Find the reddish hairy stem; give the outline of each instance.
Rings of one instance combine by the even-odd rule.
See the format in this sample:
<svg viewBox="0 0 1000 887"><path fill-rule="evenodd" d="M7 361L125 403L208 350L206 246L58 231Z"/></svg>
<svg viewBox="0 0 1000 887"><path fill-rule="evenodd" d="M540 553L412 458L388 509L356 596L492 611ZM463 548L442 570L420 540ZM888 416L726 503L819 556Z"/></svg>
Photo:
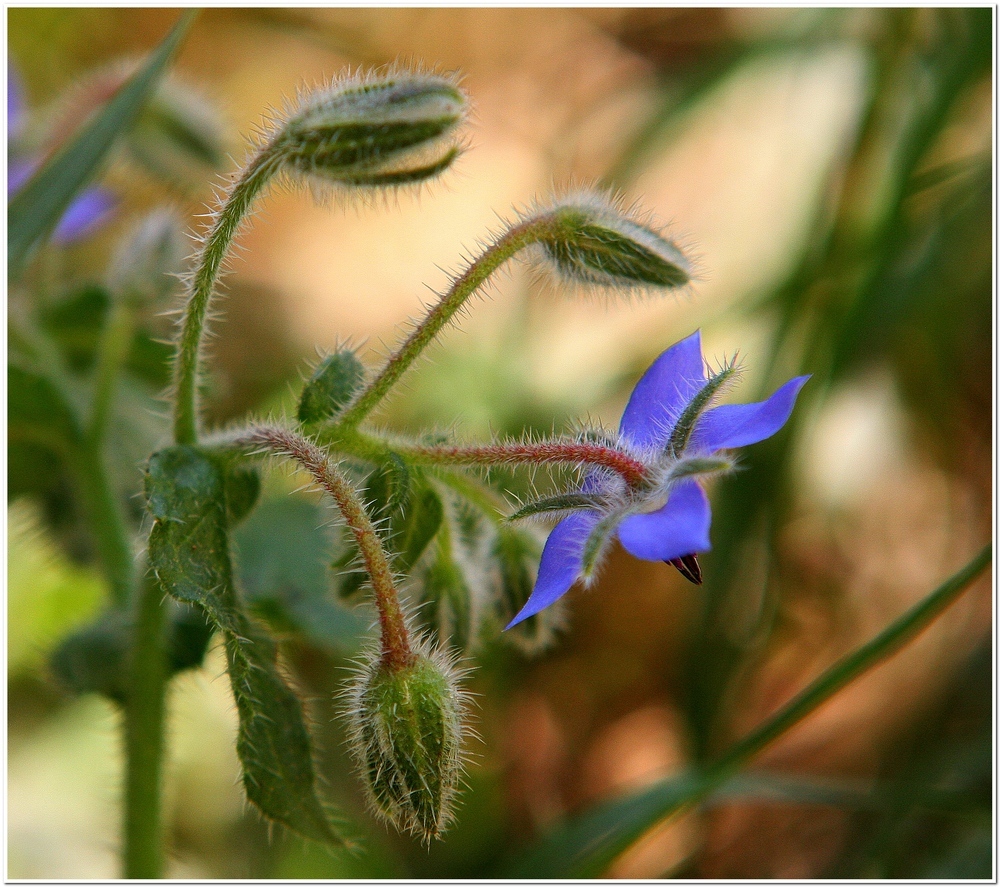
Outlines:
<svg viewBox="0 0 1000 887"><path fill-rule="evenodd" d="M433 446L393 447L414 460L432 463L489 465L493 464L558 463L586 464L599 466L615 471L632 487L639 486L647 478L647 468L642 462L617 449L596 444L568 442L542 442L518 444L495 444L476 446Z"/></svg>
<svg viewBox="0 0 1000 887"><path fill-rule="evenodd" d="M309 472L320 486L329 493L336 503L359 547L372 585L380 624L383 662L391 669L399 670L413 663L414 657L387 556L377 533L360 499L351 484L330 461L325 452L310 441L286 429L269 426L259 426L250 429L235 442L239 446L262 446L272 452L291 457Z"/></svg>

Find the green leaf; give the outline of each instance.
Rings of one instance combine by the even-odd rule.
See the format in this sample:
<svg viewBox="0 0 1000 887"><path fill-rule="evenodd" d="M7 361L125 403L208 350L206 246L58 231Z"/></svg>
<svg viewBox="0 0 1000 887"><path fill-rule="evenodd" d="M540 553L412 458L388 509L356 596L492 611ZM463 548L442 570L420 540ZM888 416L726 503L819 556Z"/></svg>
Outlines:
<svg viewBox="0 0 1000 887"><path fill-rule="evenodd" d="M227 468L226 475L226 494L227 510L229 525L233 526L248 516L256 504L260 496L261 486L260 472L257 468L234 463Z"/></svg>
<svg viewBox="0 0 1000 887"><path fill-rule="evenodd" d="M149 562L163 590L182 602L199 604L223 635L228 658L230 678L240 720L237 749L243 769L243 782L248 797L266 816L307 837L341 847L347 842L330 820L317 793L311 743L299 699L285 683L276 666L276 645L246 616L234 589L229 551L224 467L194 446L181 445L162 450L151 457L146 480L147 505L155 521L149 540Z"/></svg>
<svg viewBox="0 0 1000 887"><path fill-rule="evenodd" d="M118 608L104 611L97 619L63 639L53 652L50 663L53 674L61 685L72 693L98 692L120 703L125 701L128 689L128 655L131 633L131 620L128 613Z"/></svg>
<svg viewBox="0 0 1000 887"><path fill-rule="evenodd" d="M237 554L235 564L240 587L252 609L273 625L299 633L316 646L349 655L356 652L362 640L369 632L369 618L337 604L329 595L330 579L327 569L327 559L332 545L331 534L323 528L330 516L325 508L300 497L282 494L264 499L249 518L233 534Z"/></svg>
<svg viewBox="0 0 1000 887"><path fill-rule="evenodd" d="M237 634L244 628L234 596L229 555L225 488L223 468L193 446L174 446L155 453L150 459L146 477L147 506L155 522L150 534L149 545L150 564L164 590L178 600L203 606L224 631Z"/></svg>
<svg viewBox="0 0 1000 887"><path fill-rule="evenodd" d="M67 446L75 446L81 442L83 433L74 409L51 379L26 364L13 360L8 365L8 419L10 435L15 438L21 437L44 443L56 452L64 452Z"/></svg>
<svg viewBox="0 0 1000 887"><path fill-rule="evenodd" d="M13 277L19 275L33 247L52 231L73 199L91 179L116 142L134 123L154 91L170 60L196 14L192 9L185 13L145 64L87 124L47 163L33 177L11 200L8 207L8 274Z"/></svg>
<svg viewBox="0 0 1000 887"><path fill-rule="evenodd" d="M756 754L862 674L884 660L923 629L970 585L991 562L992 549L989 545L967 565L875 637L834 664L768 720L703 771L667 778L641 791L608 802L551 832L533 849L517 860L503 873L505 877L558 878L593 878L602 875L608 865L646 832L678 812L698 802L726 784Z"/></svg>

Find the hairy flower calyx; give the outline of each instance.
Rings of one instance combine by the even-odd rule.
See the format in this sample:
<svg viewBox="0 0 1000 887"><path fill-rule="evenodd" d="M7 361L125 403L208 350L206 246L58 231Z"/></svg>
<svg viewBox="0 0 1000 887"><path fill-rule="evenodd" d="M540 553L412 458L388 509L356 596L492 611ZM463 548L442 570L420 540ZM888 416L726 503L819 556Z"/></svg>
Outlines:
<svg viewBox="0 0 1000 887"><path fill-rule="evenodd" d="M373 656L361 671L351 693L350 724L351 743L372 809L402 831L407 831L427 842L440 836L451 820L454 800L461 773L462 718L466 707L451 664L442 654L419 651L407 667L390 669L381 656Z"/></svg>
<svg viewBox="0 0 1000 887"><path fill-rule="evenodd" d="M453 136L465 117L467 101L462 91L449 79L442 76L399 72L385 77L341 81L307 96L282 127L271 147L284 166L319 180L357 186L389 186L421 181L445 169L460 152Z"/></svg>
<svg viewBox="0 0 1000 887"><path fill-rule="evenodd" d="M545 257L560 275L577 282L619 289L650 287L671 289L687 285L692 279L692 264L677 245L646 224L621 209L612 202L591 193L569 197L559 202L549 211L551 228L540 241Z"/></svg>

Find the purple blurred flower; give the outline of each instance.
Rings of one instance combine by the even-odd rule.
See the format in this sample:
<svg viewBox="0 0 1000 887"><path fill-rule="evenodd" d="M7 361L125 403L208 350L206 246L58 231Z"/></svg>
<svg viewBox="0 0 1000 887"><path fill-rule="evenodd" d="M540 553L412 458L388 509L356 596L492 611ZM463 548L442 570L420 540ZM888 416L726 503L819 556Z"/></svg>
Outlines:
<svg viewBox="0 0 1000 887"><path fill-rule="evenodd" d="M615 535L629 554L644 560L670 562L692 581L701 582L695 554L709 550L710 504L696 478L731 466L716 453L756 443L774 435L787 422L801 388L809 376L796 377L783 385L764 402L710 407L717 394L733 376L737 368L729 364L717 373L707 375L698 331L663 352L637 383L621 419L617 446L646 465L650 481L639 489L629 489L621 478L599 470L589 471L581 489L595 505L574 511L551 531L543 552L533 593L508 628L543 610L565 594L578 579L591 580L600 551Z"/></svg>
<svg viewBox="0 0 1000 887"><path fill-rule="evenodd" d="M110 192L100 187L91 187L83 191L70 203L53 232L52 239L58 243L65 244L81 239L103 225L110 217L116 206L116 201ZM39 165L38 157L17 157L15 140L24 122L25 104L19 79L14 69L8 66L8 96L7 111L8 133L8 180L7 184L8 200L27 183Z"/></svg>

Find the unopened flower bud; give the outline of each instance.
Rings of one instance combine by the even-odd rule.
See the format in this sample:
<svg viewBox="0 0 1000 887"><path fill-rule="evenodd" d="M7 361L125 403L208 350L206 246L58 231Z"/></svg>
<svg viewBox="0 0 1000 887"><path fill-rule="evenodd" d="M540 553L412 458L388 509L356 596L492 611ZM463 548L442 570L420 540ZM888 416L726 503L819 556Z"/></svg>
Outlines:
<svg viewBox="0 0 1000 887"><path fill-rule="evenodd" d="M365 665L353 690L350 717L352 744L373 810L400 830L412 833L426 842L440 836L450 821L461 770L461 722L465 708L452 665L441 654L418 652L411 664L395 670L378 655Z"/></svg>
<svg viewBox="0 0 1000 887"><path fill-rule="evenodd" d="M298 422L306 427L318 425L331 420L345 407L360 387L364 377L364 368L353 351L345 349L336 352L322 361L304 387L298 406Z"/></svg>
<svg viewBox="0 0 1000 887"><path fill-rule="evenodd" d="M559 274L573 281L617 289L643 287L677 288L688 284L692 277L692 265L679 248L652 228L623 212L612 203L595 194L574 195L559 202L548 212L555 223L552 233L540 241L546 258Z"/></svg>
<svg viewBox="0 0 1000 887"><path fill-rule="evenodd" d="M115 295L134 305L151 304L164 300L180 286L176 278L184 269L189 247L183 232L184 228L176 214L169 210L161 208L149 213L130 236L122 242L112 261L109 273L109 286Z"/></svg>
<svg viewBox="0 0 1000 887"><path fill-rule="evenodd" d="M440 76L401 72L381 78L344 80L307 96L285 124L273 147L284 165L322 181L358 186L390 186L423 180L445 169L460 151L453 137L466 112L466 97L450 79Z"/></svg>

